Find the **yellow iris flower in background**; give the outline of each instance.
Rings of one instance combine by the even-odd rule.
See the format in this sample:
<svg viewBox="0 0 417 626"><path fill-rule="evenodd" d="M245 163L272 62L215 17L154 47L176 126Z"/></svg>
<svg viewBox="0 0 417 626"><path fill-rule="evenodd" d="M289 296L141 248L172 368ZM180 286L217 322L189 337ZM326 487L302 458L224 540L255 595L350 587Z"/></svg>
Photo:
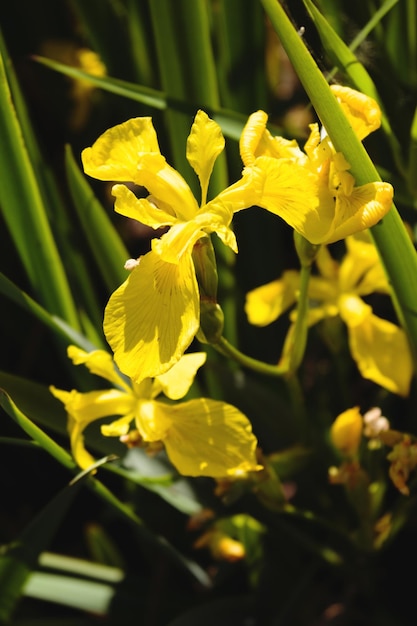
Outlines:
<svg viewBox="0 0 417 626"><path fill-rule="evenodd" d="M116 211L156 229L163 226L170 227L167 233L152 241L152 250L135 263L128 279L111 296L105 311L104 331L120 370L138 383L146 378L160 375L177 362L193 340L199 328L200 317L199 289L192 257L193 247L200 239L215 231L225 245L237 252L236 240L230 225L234 212L255 205L262 194L267 173L260 162L245 169L242 178L208 202L207 193L209 181L216 158L224 148L224 140L220 127L203 112L199 111L196 116L187 142L187 158L199 179L201 187L201 201L200 206L182 176L166 162L159 149L157 137L150 117L132 119L106 131L92 146L83 151L82 157L85 173L98 179L124 182L129 181L145 187L150 195L139 200L126 185L116 184L113 188ZM317 202L313 175L303 175L304 168L293 164L290 160L272 163L278 171L273 178L281 190L283 203L298 211L306 204Z"/></svg>
<svg viewBox="0 0 417 626"><path fill-rule="evenodd" d="M240 144L241 157L246 166L252 166L263 161L262 167L271 171L266 179L261 198L258 205L281 217L300 234L313 244L332 243L376 224L388 211L392 205L393 191L391 184L381 182L376 182L356 187L354 179L348 171L350 166L341 154L335 151L328 136L323 129L321 135L317 124L310 125L311 133L302 151L295 140L290 141L278 136L274 138L266 128L267 116L265 112L259 111L250 116L241 137ZM278 170L273 161L289 161L305 167L305 172L317 175L315 180L317 203L306 202L300 211L289 204L282 205L280 186L276 184L275 175ZM352 89L335 85L331 87L360 140L379 127L381 116L377 103L372 99Z"/></svg>
<svg viewBox="0 0 417 626"><path fill-rule="evenodd" d="M88 353L74 346L69 346L68 355L75 364L85 364L92 374L100 376L115 386L110 389L82 393L75 390L67 391L50 387L52 394L64 404L67 412L72 453L79 466L85 470L96 461L84 446L84 433L88 425L97 420L110 416L121 416L113 422L101 426L103 435L121 437L128 434L132 421L144 442L162 442L171 461L181 474L189 476L207 476L216 478L237 477L262 468L257 464L255 454L257 443L248 418L236 408L226 403L205 398L199 398L180 403L168 403L155 399L162 393L171 400L177 400L184 397L191 387L198 369L205 362L206 353L188 353L169 371L153 379L145 379L139 384L127 382L117 371L111 355L105 351L98 350Z"/></svg>
<svg viewBox="0 0 417 626"><path fill-rule="evenodd" d="M408 395L413 369L411 354L407 339L403 330L391 322L375 315L370 306L361 298L375 292L390 294L389 287L375 247L365 233L346 239L347 252L340 264L332 258L326 247L320 248L316 260L319 275L311 277L308 288L310 303L308 314L308 322L310 326L325 318L340 315L347 327L350 351L363 377L371 380L392 392L404 396ZM253 290L247 294L245 309L250 323L260 326L269 325L296 302L299 285L299 272L292 270L285 271L281 278Z"/></svg>

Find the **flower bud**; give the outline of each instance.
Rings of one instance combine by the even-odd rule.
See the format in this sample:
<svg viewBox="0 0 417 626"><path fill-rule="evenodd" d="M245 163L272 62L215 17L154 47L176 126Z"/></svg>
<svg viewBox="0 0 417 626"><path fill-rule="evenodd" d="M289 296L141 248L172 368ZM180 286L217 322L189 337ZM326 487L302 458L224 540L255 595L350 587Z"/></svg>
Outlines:
<svg viewBox="0 0 417 626"><path fill-rule="evenodd" d="M357 453L361 438L363 425L363 420L358 407L354 407L340 414L336 419L331 428L330 433L331 441L334 446L343 456L352 457Z"/></svg>
<svg viewBox="0 0 417 626"><path fill-rule="evenodd" d="M200 300L200 328L197 334L197 339L203 343L217 343L222 336L224 324L224 315L220 306L215 302L212 301Z"/></svg>

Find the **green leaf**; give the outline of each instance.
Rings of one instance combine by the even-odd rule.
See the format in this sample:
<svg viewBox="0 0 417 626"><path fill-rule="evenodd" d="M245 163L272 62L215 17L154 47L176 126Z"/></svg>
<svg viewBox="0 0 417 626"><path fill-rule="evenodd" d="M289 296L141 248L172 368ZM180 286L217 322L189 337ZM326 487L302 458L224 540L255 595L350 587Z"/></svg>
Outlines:
<svg viewBox="0 0 417 626"><path fill-rule="evenodd" d="M51 500L29 525L16 541L5 548L0 556L0 622L9 621L18 600L22 594L23 588L32 570L36 567L39 554L48 546L67 512L75 496L78 492L81 483L67 487Z"/></svg>
<svg viewBox="0 0 417 626"><path fill-rule="evenodd" d="M72 576L59 575L54 573L35 572L31 574L24 588L24 595L30 597L71 607L71 608L90 612L102 616L106 616L111 603L117 590L111 585Z"/></svg>
<svg viewBox="0 0 417 626"><path fill-rule="evenodd" d="M39 56L34 56L33 59L53 70L75 79L83 80L101 89L150 106L158 110L164 110L168 108L185 113L189 118L195 115L196 111L202 104L167 96L164 92L111 77L98 77L73 67ZM220 125L225 136L238 141L248 116L219 107L204 106L204 110ZM269 126L269 128L277 130L277 126Z"/></svg>
<svg viewBox="0 0 417 626"><path fill-rule="evenodd" d="M28 295L3 274L0 271L0 293L15 303L20 307L38 319L55 333L57 337L65 339L68 343L72 343L87 351L90 351L97 348L97 345L93 345L89 340L59 317L50 313Z"/></svg>
<svg viewBox="0 0 417 626"><path fill-rule="evenodd" d="M0 167L3 174L0 189L0 203L7 226L12 236L33 288L50 311L66 320L75 328L79 329L78 318L66 276L47 217L47 200L40 187L29 149L33 142L27 143L14 102L14 98L5 65L10 64L4 43L0 34L0 107L2 112L0 116Z"/></svg>
<svg viewBox="0 0 417 626"><path fill-rule="evenodd" d="M155 550L160 550L177 566L190 574L206 587L212 585L209 577L199 565L179 552L163 538L154 534L144 526L141 520L131 508L123 502L102 483L92 476L88 476L85 483L88 488L133 525L136 531L144 553L152 560ZM0 389L0 405L24 431L27 435L35 441L47 452L60 463L74 474L80 476L78 468L70 455L21 411L9 395ZM98 462L98 464L102 463L105 459Z"/></svg>

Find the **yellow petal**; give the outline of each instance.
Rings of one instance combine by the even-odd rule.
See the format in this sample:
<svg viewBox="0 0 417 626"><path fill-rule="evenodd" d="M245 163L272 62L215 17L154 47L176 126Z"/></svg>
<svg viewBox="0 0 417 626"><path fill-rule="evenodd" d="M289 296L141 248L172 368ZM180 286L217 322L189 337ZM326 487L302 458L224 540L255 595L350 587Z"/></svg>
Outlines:
<svg viewBox="0 0 417 626"><path fill-rule="evenodd" d="M120 370L138 383L148 377L152 378L165 372L179 360L192 341L199 327L199 295L193 263L189 254L183 255L177 264L167 263L152 251L141 258L139 265L133 270L127 281L112 294L105 310L104 323L104 330Z"/></svg>
<svg viewBox="0 0 417 626"><path fill-rule="evenodd" d="M257 441L253 434L249 420L233 406L221 402L208 399L201 398L169 407L169 412L172 422L164 442L169 458L181 474L189 476L208 476L217 478L243 475L247 472L257 470L261 468L257 463L255 454Z"/></svg>
<svg viewBox="0 0 417 626"><path fill-rule="evenodd" d="M71 452L74 459L78 466L82 469L86 469L92 465L97 460L85 449L83 432L84 428L81 424L69 417L67 426L70 437Z"/></svg>
<svg viewBox="0 0 417 626"><path fill-rule="evenodd" d="M257 204L262 193L265 179L265 175L261 168L255 167L246 167L243 172L242 177L224 190L215 198L206 205L204 211L225 211L233 213L248 208ZM223 205L223 209L217 209L219 205Z"/></svg>
<svg viewBox="0 0 417 626"><path fill-rule="evenodd" d="M260 110L250 115L241 135L239 146L242 160L245 166L249 166L254 164L256 157L261 156L268 156L276 158L289 158L298 159L305 163L306 158L295 140L291 141L278 136L274 137L270 133L266 128L268 116L265 112Z"/></svg>
<svg viewBox="0 0 417 626"><path fill-rule="evenodd" d="M408 396L413 370L413 365L409 345L404 331L393 323L375 316L370 308L358 298L346 296L340 299L340 313L348 328L350 350L362 376L392 392L402 396Z"/></svg>
<svg viewBox="0 0 417 626"><path fill-rule="evenodd" d="M124 185L115 185L112 189L112 193L115 198L115 211L124 216L138 221L152 228L156 229L163 226L168 226L174 224L177 220L173 212L168 212L155 205L147 199L142 198L140 199Z"/></svg>
<svg viewBox="0 0 417 626"><path fill-rule="evenodd" d="M202 192L201 204L205 204L209 181L215 161L224 148L225 142L220 126L203 111L199 110L196 115L187 142L187 148L186 153L187 159L199 178Z"/></svg>
<svg viewBox="0 0 417 626"><path fill-rule="evenodd" d="M69 392L50 387L51 393L64 404L66 410L68 415L68 423L67 425L70 436L71 446L73 456L78 465L84 469L88 468L95 460L85 448L83 432L89 424L98 419L109 416L118 414L123 415L131 411L134 403L134 398L126 393L115 389L82 393L75 390Z"/></svg>
<svg viewBox="0 0 417 626"><path fill-rule="evenodd" d="M240 151L240 155L245 166L249 166L253 164L257 155L256 153L260 142L266 131L266 125L268 118L267 114L264 111L260 110L250 115L241 135L239 145Z"/></svg>
<svg viewBox="0 0 417 626"><path fill-rule="evenodd" d="M346 239L347 252L340 266L339 276L340 290L346 292L354 290L359 295L367 295L376 291L385 293L389 293L389 286L377 251L373 243L369 240L362 240L356 237L350 237Z"/></svg>
<svg viewBox="0 0 417 626"><path fill-rule="evenodd" d="M120 437L126 434L129 430L130 424L134 418L134 414L132 413L127 415L109 424L105 424L101 426L101 432L103 436L116 437Z"/></svg>
<svg viewBox="0 0 417 626"><path fill-rule="evenodd" d="M107 416L118 415L123 415L132 410L133 396L123 391L115 389L104 390L87 392L83 393L73 390L69 392L50 387L51 393L63 403L67 412L77 422L84 425L84 429L90 423L96 420Z"/></svg>
<svg viewBox="0 0 417 626"><path fill-rule="evenodd" d="M335 214L332 224L329 224L329 229L324 242L329 243L333 243L357 232L359 232L373 226L383 218L391 208L393 196L393 189L390 184L382 182L376 182L357 187L353 191L350 196L338 195L336 199Z"/></svg>
<svg viewBox="0 0 417 626"><path fill-rule="evenodd" d="M146 153L142 155L138 163L135 178L136 183L145 187L151 196L150 200L157 206L165 211L174 215L179 219L184 220L192 219L198 210L199 206L190 188L182 176L173 168L168 164L163 156L159 154Z"/></svg>
<svg viewBox="0 0 417 626"><path fill-rule="evenodd" d="M152 250L165 261L172 264L178 264L184 255L190 254L196 242L201 238L205 236L205 233L196 219L185 222L179 222L174 225L159 239L152 240Z"/></svg>
<svg viewBox="0 0 417 626"><path fill-rule="evenodd" d="M170 405L151 400L139 402L139 409L135 416L136 422L136 426L144 441L153 442L160 441L164 441L167 436L172 425L171 413L171 409Z"/></svg>
<svg viewBox="0 0 417 626"><path fill-rule="evenodd" d="M331 281L337 281L339 273L339 264L332 256L326 246L321 246L317 254L315 262L319 271L321 276Z"/></svg>
<svg viewBox="0 0 417 626"><path fill-rule="evenodd" d="M374 99L366 95L348 87L339 85L331 85L331 90L336 97L353 128L360 139L364 138L369 134L379 128L381 123L381 112L378 104Z"/></svg>
<svg viewBox="0 0 417 626"><path fill-rule="evenodd" d="M82 152L82 160L85 173L97 179L111 181L129 181L136 182L137 165L142 154L150 152L159 154L158 140L150 117L133 118L109 129L102 134L93 145Z"/></svg>
<svg viewBox="0 0 417 626"><path fill-rule="evenodd" d="M91 373L101 377L130 392L130 388L116 370L114 361L111 354L103 350L96 350L89 353L71 344L68 348L67 352L68 356L75 365L84 364Z"/></svg>
<svg viewBox="0 0 417 626"><path fill-rule="evenodd" d="M185 354L173 367L164 374L157 376L156 381L162 392L171 399L176 400L184 397L189 390L193 382L198 370L205 362L207 356L205 352Z"/></svg>
<svg viewBox="0 0 417 626"><path fill-rule="evenodd" d="M361 440L363 425L363 419L358 407L354 407L342 413L338 416L332 425L330 432L331 440L333 444L343 455L351 457L355 455L358 449Z"/></svg>
<svg viewBox="0 0 417 626"><path fill-rule="evenodd" d="M322 241L315 241L308 234L316 228L322 231L321 217L318 212L318 181L317 176L304 167L289 160L277 159L270 157L257 157L255 167L263 179L263 183L257 203L261 207L279 216L312 243L322 243Z"/></svg>
<svg viewBox="0 0 417 626"><path fill-rule="evenodd" d="M179 222L173 225L168 232L163 235L160 239L154 239L152 243L152 249L162 258L166 261L172 263L178 263L180 258L187 252L191 252L194 246L199 239L215 231L223 242L237 252L237 246L235 236L228 226L232 219L233 213L223 202L207 205L197 213L194 219L184 222Z"/></svg>
<svg viewBox="0 0 417 626"><path fill-rule="evenodd" d="M248 317L248 321L252 324L259 326L265 326L273 322L291 306L296 302L296 292L299 286L299 272L290 270L285 272L280 280L276 280L254 289L247 293L246 298L245 311Z"/></svg>

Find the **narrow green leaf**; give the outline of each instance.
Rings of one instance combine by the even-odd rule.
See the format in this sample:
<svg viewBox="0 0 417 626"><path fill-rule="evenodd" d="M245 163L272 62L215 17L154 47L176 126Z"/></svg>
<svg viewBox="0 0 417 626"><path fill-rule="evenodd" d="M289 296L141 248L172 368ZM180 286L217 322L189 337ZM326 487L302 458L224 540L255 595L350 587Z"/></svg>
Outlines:
<svg viewBox="0 0 417 626"><path fill-rule="evenodd" d="M24 595L29 597L70 607L76 609L91 612L97 615L103 616L107 615L109 607L115 593L115 588L111 585L86 579L69 576L39 572L34 572L29 578L24 589Z"/></svg>
<svg viewBox="0 0 417 626"><path fill-rule="evenodd" d="M3 174L0 190L0 203L7 226L11 233L26 271L33 287L49 310L67 320L74 328L78 328L78 318L63 266L48 222L45 203L46 199L42 196L15 107L5 66L8 61L6 48L0 34L0 135L2 139L0 146L0 167Z"/></svg>
<svg viewBox="0 0 417 626"><path fill-rule="evenodd" d="M87 351L91 351L97 347L63 320L57 316L50 313L40 305L27 294L16 286L13 282L0 272L0 293L15 303L20 307L35 317L48 327L55 333L57 337L65 339L69 343L73 343Z"/></svg>
<svg viewBox="0 0 417 626"><path fill-rule="evenodd" d="M39 56L34 56L33 59L53 70L73 78L86 81L95 86L109 92L147 105L158 110L164 110L168 108L185 113L191 119L202 104L190 102L190 99L180 99L167 96L164 92L111 77L100 77L92 75L73 67ZM222 108L204 106L205 111L220 125L225 136L238 141L244 126L247 120L247 116Z"/></svg>
<svg viewBox="0 0 417 626"><path fill-rule="evenodd" d="M39 557L38 563L40 567L47 569L54 570L68 574L73 574L105 582L114 583L120 582L124 576L124 572L120 566L111 566L102 562L89 561L84 559L67 556L50 552L42 552Z"/></svg>

